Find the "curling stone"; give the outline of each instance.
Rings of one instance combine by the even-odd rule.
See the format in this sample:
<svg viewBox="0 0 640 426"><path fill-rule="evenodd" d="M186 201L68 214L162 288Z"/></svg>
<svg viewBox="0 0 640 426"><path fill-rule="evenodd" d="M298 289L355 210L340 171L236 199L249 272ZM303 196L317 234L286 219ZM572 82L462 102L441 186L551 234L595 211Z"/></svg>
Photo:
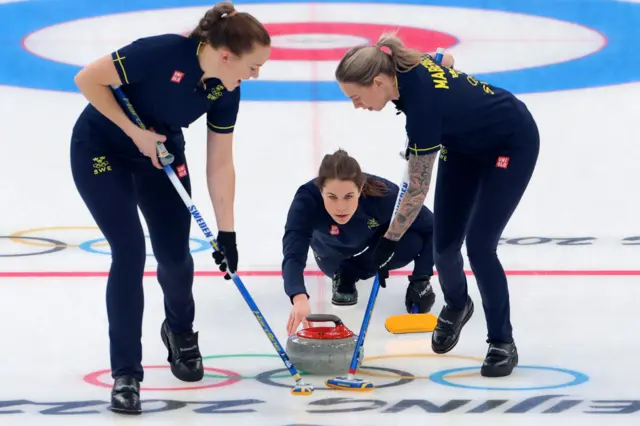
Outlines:
<svg viewBox="0 0 640 426"><path fill-rule="evenodd" d="M312 314L306 317L309 322L334 322L335 326L331 327L312 327L301 330L287 339L286 352L298 370L308 373L325 375L332 374L345 374L349 369L357 341L357 336L345 326L338 316L327 314ZM364 352L361 347L358 358L358 366L362 361Z"/></svg>

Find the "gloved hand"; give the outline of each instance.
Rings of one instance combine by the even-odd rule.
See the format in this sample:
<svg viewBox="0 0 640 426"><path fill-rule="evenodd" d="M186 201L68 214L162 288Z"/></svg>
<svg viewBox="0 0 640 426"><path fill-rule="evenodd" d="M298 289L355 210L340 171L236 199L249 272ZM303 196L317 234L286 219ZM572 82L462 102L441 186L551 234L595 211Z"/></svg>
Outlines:
<svg viewBox="0 0 640 426"><path fill-rule="evenodd" d="M379 240L373 254L373 259L374 263L379 270L388 269L388 265L393 257L395 253L397 242L388 239L384 237Z"/></svg>
<svg viewBox="0 0 640 426"><path fill-rule="evenodd" d="M386 279L389 278L389 272L387 269L383 269L378 271L378 274L380 287L385 288L386 288Z"/></svg>
<svg viewBox="0 0 640 426"><path fill-rule="evenodd" d="M219 231L217 238L217 242L219 250L214 252L212 255L221 272L227 272L224 277L227 281L231 279L229 272L234 273L237 271L238 259L238 254L236 244L236 232L231 232Z"/></svg>
<svg viewBox="0 0 640 426"><path fill-rule="evenodd" d="M435 294L430 283L430 276L421 276L409 275L409 284L406 291L405 300L405 306L408 313L429 313L435 302Z"/></svg>

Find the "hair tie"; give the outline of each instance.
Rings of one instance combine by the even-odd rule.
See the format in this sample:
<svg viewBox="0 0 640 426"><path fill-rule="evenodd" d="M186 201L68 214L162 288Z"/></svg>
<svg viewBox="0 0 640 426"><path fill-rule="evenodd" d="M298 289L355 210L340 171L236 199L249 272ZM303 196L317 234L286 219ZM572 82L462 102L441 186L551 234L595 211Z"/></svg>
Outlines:
<svg viewBox="0 0 640 426"><path fill-rule="evenodd" d="M236 13L236 11L234 10L228 13L226 12L221 15L221 18L225 18L234 16Z"/></svg>
<svg viewBox="0 0 640 426"><path fill-rule="evenodd" d="M387 46L381 45L377 45L378 49L382 51L382 52L386 54L391 55L392 53L391 49Z"/></svg>

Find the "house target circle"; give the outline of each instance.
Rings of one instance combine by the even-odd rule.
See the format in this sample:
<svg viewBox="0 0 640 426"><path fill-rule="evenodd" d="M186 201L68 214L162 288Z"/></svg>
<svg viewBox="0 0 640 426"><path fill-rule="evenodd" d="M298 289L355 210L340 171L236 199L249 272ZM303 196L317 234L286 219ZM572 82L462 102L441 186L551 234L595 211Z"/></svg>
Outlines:
<svg viewBox="0 0 640 426"><path fill-rule="evenodd" d="M459 58L456 66L475 77L518 94L557 91L628 83L640 80L639 60L635 54L640 44L636 22L640 22L640 4L614 1L590 3L589 12L579 2L558 4L553 0L514 0L494 8L477 9L467 0L402 0L322 1L311 4L297 0L270 3L258 0L246 0L235 3L238 10L247 10L267 25L301 26L296 34L303 34L305 25L309 27L307 36L313 38L317 31L311 25L322 21L344 26L344 39L332 36L339 49L357 42L357 33L349 43L348 25L381 25L393 30L414 25L410 19L420 19L422 30L451 35L459 41L450 51ZM7 42L0 46L0 59L10 65L0 70L0 84L49 90L78 92L72 78L89 57L126 44L135 38L165 32L188 32L211 3L205 0L193 0L187 8L182 0L139 0L134 3L88 2L81 0L59 0L54 4L47 2L19 2L0 5L0 20ZM258 101L347 101L336 83L330 79L335 60L274 60L265 65L260 79L243 83L243 100ZM56 30L60 41L72 29L104 24L104 31L114 34L108 22L122 21L123 34L110 45L95 41L87 47L88 41L75 37L66 45L59 42L54 50ZM559 28L566 39L554 40L541 33L531 33L522 41L507 32L499 32L497 23L509 19L524 23L538 22L551 29ZM484 21L483 25L495 32L473 35L470 30L479 31L480 25L452 26L460 14L470 17L467 22ZM136 30L133 25L143 12L156 16L160 26ZM616 63L616 73L597 73L592 70L605 68ZM278 34L277 43L295 43L292 36L285 40ZM306 53L322 52L326 50L317 46ZM176 22L175 28L165 27L168 21ZM162 19L162 13L171 15L172 20ZM535 28L537 25L521 25L517 28ZM510 46L516 46L506 54L502 53ZM622 19L603 19L602 16L617 17ZM492 51L500 51L501 55L492 55ZM394 13L408 17L403 20ZM489 36L489 43L481 43Z"/></svg>

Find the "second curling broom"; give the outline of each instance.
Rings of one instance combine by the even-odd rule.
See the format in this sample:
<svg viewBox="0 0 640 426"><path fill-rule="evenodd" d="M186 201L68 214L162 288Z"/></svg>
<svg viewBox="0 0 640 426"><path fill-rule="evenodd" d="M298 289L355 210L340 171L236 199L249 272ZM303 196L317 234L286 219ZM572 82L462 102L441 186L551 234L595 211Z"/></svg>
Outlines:
<svg viewBox="0 0 640 426"><path fill-rule="evenodd" d="M335 389L355 391L370 391L374 389L373 383L367 380L360 379L356 377L359 354L363 345L370 321L380 285L379 282L379 275L376 274L372 287L368 303L365 311L363 320L356 344L347 376L339 376L329 379L325 382L328 387ZM391 220L393 221L409 186L409 171L407 166L404 172L402 183L400 187ZM441 64L445 49L438 47L435 58L435 62Z"/></svg>

